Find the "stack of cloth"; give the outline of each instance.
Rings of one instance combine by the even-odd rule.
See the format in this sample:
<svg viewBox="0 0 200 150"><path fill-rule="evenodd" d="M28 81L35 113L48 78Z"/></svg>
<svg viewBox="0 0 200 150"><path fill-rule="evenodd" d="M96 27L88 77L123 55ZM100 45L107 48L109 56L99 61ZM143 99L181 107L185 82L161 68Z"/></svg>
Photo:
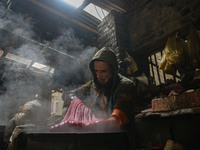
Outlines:
<svg viewBox="0 0 200 150"><path fill-rule="evenodd" d="M52 132L66 132L73 131L74 128L71 127L75 127L77 129L81 129L81 130L90 128L91 130L91 127L95 127L95 125L101 122L105 122L108 120L102 119L97 118L90 108L87 107L79 98L75 97L72 101L66 114L63 119L60 123L50 127L49 131Z"/></svg>

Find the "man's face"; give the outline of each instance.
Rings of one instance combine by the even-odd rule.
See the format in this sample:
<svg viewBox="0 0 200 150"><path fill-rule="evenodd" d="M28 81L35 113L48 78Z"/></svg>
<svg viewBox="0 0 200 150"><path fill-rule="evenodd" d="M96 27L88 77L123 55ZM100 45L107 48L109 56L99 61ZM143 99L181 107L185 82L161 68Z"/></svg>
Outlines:
<svg viewBox="0 0 200 150"><path fill-rule="evenodd" d="M112 73L110 65L106 62L100 61L94 61L94 70L97 78L100 84L101 83L103 85L105 85L109 80L112 76Z"/></svg>

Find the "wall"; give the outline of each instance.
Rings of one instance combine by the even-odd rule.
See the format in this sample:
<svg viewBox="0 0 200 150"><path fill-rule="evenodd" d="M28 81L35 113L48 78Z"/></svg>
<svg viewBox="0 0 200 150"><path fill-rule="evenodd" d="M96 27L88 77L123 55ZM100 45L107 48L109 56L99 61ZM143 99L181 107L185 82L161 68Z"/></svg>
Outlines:
<svg viewBox="0 0 200 150"><path fill-rule="evenodd" d="M142 53L150 53L150 52L163 47L169 35L174 32L179 31L182 36L186 35L188 32L188 23L193 22L196 28L200 30L200 0L166 0L162 1L158 0L137 0L133 2L136 4L130 9L128 14L129 18L129 31L131 43L131 48L133 52Z"/></svg>
<svg viewBox="0 0 200 150"><path fill-rule="evenodd" d="M99 35L98 40L99 48L104 47L102 46L107 46L111 48L116 52L118 53L119 52L126 51L130 49L129 37L128 30L128 21L126 18L125 14L122 14L115 11L111 11L103 20L98 26L98 33Z"/></svg>

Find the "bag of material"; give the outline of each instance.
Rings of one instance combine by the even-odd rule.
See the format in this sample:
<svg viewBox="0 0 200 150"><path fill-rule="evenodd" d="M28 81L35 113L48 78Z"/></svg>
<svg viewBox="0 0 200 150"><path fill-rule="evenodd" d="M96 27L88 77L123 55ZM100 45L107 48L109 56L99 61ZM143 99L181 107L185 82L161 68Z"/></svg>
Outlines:
<svg viewBox="0 0 200 150"><path fill-rule="evenodd" d="M105 119L101 119L96 117L92 110L85 105L79 98L75 97L72 101L68 109L66 114L61 122L58 124L51 126L49 130L51 132L66 132L71 131L75 129L82 130L86 129L89 127L95 127L96 124L104 123L105 121L105 124L107 120ZM72 128L73 127L75 128Z"/></svg>
<svg viewBox="0 0 200 150"><path fill-rule="evenodd" d="M171 74L175 74L177 68L181 68L186 64L188 59L187 60L188 49L186 43L182 40L177 38L176 35L171 36L173 37L169 37L165 46L161 60L159 64L159 69L163 70L166 73Z"/></svg>

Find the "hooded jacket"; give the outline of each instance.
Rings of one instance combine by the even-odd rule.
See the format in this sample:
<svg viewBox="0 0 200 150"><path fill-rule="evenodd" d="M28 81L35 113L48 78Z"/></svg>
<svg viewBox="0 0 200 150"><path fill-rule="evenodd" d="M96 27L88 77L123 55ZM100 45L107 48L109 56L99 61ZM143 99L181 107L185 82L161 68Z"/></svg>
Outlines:
<svg viewBox="0 0 200 150"><path fill-rule="evenodd" d="M97 112L99 109L99 111L103 111L104 116L102 115L98 115L101 113L96 113L97 117L106 118L116 117L114 116L120 117L122 122L122 126L126 125L129 122L133 119L134 115L134 101L136 101L137 95L136 97L135 87L134 83L129 79L125 77L118 73L118 65L116 56L114 52L108 48L104 47L97 52L92 59L89 65L91 71L93 75L94 79L85 84L78 89L76 91L76 96L83 100L83 102L85 98L85 103L92 109ZM94 69L94 61L103 61L109 63L113 71L114 76L113 74L112 85L107 89L106 95L97 92L96 88L96 84L97 78ZM106 102L102 103L102 97L106 97L107 98Z"/></svg>

